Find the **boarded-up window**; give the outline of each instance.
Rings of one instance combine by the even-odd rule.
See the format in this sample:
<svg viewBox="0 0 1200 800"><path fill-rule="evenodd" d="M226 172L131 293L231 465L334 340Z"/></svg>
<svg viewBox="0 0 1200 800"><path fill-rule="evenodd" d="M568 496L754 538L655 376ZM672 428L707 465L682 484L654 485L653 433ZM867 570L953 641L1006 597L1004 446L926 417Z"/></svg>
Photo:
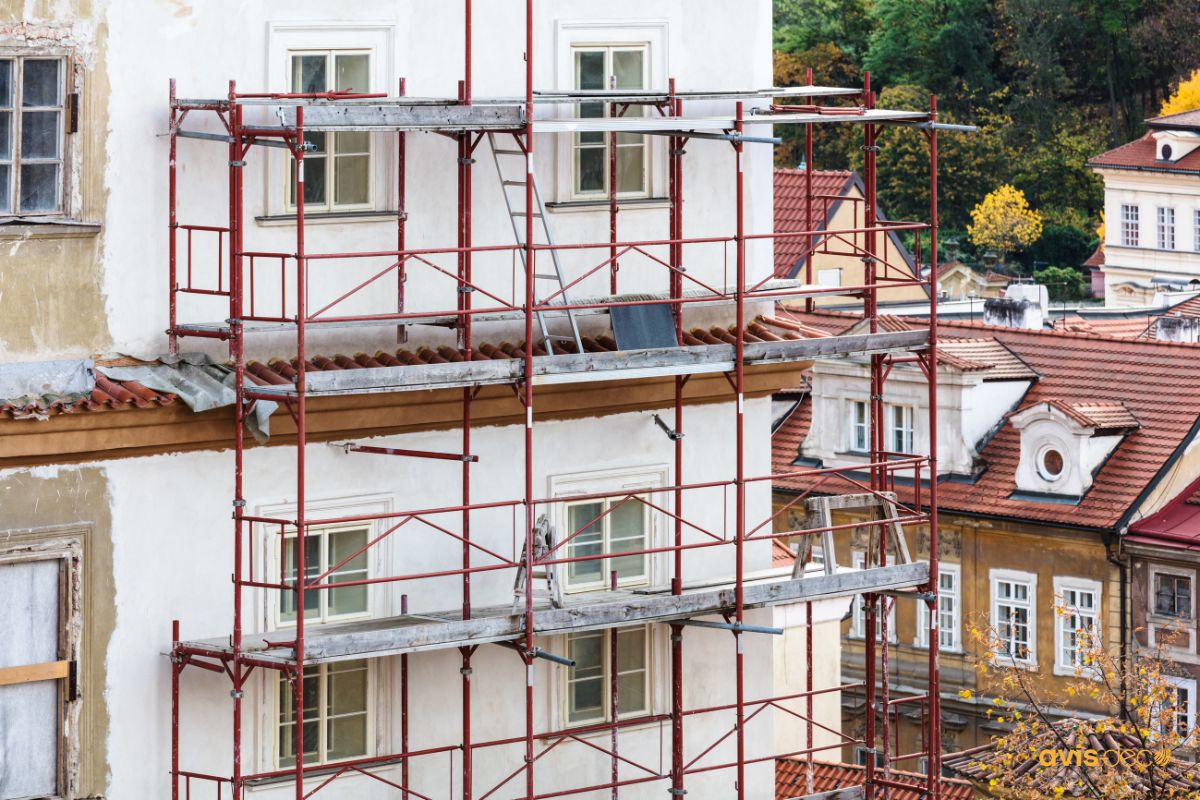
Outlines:
<svg viewBox="0 0 1200 800"><path fill-rule="evenodd" d="M0 563L0 670L0 800L59 795L59 748L66 666L63 660L63 561L58 558Z"/></svg>

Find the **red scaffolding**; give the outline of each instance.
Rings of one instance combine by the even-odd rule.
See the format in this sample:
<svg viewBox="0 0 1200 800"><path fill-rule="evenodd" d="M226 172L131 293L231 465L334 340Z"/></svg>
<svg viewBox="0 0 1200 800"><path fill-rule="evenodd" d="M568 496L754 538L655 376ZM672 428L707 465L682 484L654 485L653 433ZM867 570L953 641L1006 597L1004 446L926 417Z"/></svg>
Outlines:
<svg viewBox="0 0 1200 800"><path fill-rule="evenodd" d="M732 92L655 92L542 93L534 90L533 0L525 1L525 91L523 99L474 98L471 85L471 0L465 0L465 70L457 99L409 98L402 79L398 95L240 93L232 81L223 100L180 99L171 84L169 189L170 349L187 336L227 341L235 380L232 633L217 639L184 640L172 625L171 798L190 797L196 783L239 798L256 782L291 778L299 800L352 773L393 786L399 797L428 797L410 786L410 762L448 753L460 754L462 798L546 797L605 792L616 798L623 787L657 781L680 797L691 774L723 770L733 774L737 797L746 798L745 767L784 756L805 757L859 743L881 759L867 757L862 795L870 800L902 785L888 778L892 763L928 757L927 797L939 797L938 614L930 617L928 689L916 696L889 696L886 605L903 592L936 609L938 585L935 269L921 278L922 237L929 266L937 263L937 137L936 103L922 113L877 110L868 78L861 90L809 86ZM671 558L670 588L634 596L614 586L566 609L539 605L531 588L533 571L607 556L571 554L563 548L595 519L546 548L536 548L538 517L564 498L538 496L534 486L535 385L581 379L614 382L651 374L674 378L673 421L658 420L674 444L674 474L671 486L584 495L620 505L639 502L668 521L674 533L668 545L627 552ZM461 504L348 517L315 518L305 506L316 477L305 470L307 399L332 394L408 391L433 387L461 389L461 449L451 453L349 444L346 449L398 457L460 460ZM762 519L748 519L747 489L783 476L749 474L745 461L745 369L752 366L856 354L870 357L869 463L843 468L798 469L788 474L810 476L814 487ZM602 132L611 142L624 131L668 138L669 223L665 239L624 241L618 237L615 148L610 148L609 241L582 244L536 243L535 226L540 214L533 165L535 133ZM801 124L811 176L813 127L826 123L861 132L864 166L863 222L848 230L746 232L743 151L774 140L745 133L747 124ZM395 250L367 252L309 252L305 239L305 134L339 129L394 132L398 207ZM400 751L319 766L305 763L303 668L342 657L399 657ZM246 641L244 613L249 592L292 594L295 609L306 609L305 594L350 586L413 582L436 577L460 580L460 607L434 620L403 615L358 625L353 638L336 624L311 626L298 611L294 628ZM611 632L611 721L588 726L538 732L535 725L534 659L571 663L538 648L537 636L584 627ZM650 718L671 727L670 769L661 771L619 751L618 730L648 718L622 720L617 713L616 637L620 626L649 623L670 626L671 710ZM431 323L455 329L459 358L443 364L386 364L344 372L315 371L305 351L309 329L368 324L398 328ZM414 130L444 135L457 142L457 241L453 247L413 249L406 244L406 139ZM472 499L472 405L480 386L510 385L524 406L522 496L483 504ZM243 488L245 421L257 401L282 403L295 421L295 514L275 517L249 514ZM746 610L786 602L808 604L806 690L781 697L746 697L743 637L778 632L745 624ZM180 678L189 666L226 675L232 685L232 768L224 776L181 767ZM685 387L692 374L724 372L730 384L736 452L731 476L721 481L684 482ZM472 234L472 171L476 149L490 136L506 137L524 161L522 235L514 245L475 246ZM293 166L296 211L294 252L253 251L244 242L243 166L256 146L285 148ZM888 222L875 218L877 134L882 125L905 125L924 131L930 145L930 221ZM243 688L255 669L279 671L292 685L296 762L291 768L248 773L241 762ZM745 544L848 533L866 527L876 560L857 573L800 574L768 582L746 579ZM462 659L460 740L410 749L409 658L431 649L457 649ZM684 145L708 138L727 143L734 150L734 235L683 236ZM815 688L813 676L812 602L862 593L868 632L864 682ZM525 666L523 734L483 742L472 737L472 656L485 643L509 647ZM826 294L861 296L865 333L812 340L749 334L746 303ZM254 526L295 538L295 564L306 564L306 540L313 528L368 519L384 531L317 577L302 574L259 577L254 570ZM545 335L547 316L575 326L574 314L664 302L672 310L677 346L611 353L573 335ZM177 212L177 139L215 139L228 144L228 225L181 224ZM432 570L333 583L331 573L410 524L426 526L461 542L461 561ZM694 708L684 707L684 629L693 625L723 628L734 640L734 703ZM889 452L882 426L884 382L897 363L916 363L928 380L929 456ZM534 782L541 758L567 740L580 743L612 760L610 781L539 794ZM849 494L895 504L895 518L788 530L776 521L817 494ZM866 736L814 745L814 697L850 688L865 693ZM294 381L289 385L266 385L248 375L244 342L257 332L282 330L295 334ZM805 242L807 280L748 279L747 244L785 238ZM307 282L314 264L383 258L387 265L319 309L310 308ZM879 291L906 285L925 285L930 297L928 330L893 332L879 328ZM746 725L760 714L789 714L805 722L807 747L787 754L747 753ZM472 575L526 569L523 610L480 607L471 601ZM735 525L732 537L708 530L685 514L688 494L715 488L733 493ZM683 553L713 546L732 551L733 573L726 585L694 588L685 582ZM503 508L522 521L523 543L508 555L485 546L472 536L473 516ZM863 283L834 289L812 285L812 254L835 248L862 258ZM663 297L633 300L617 294L619 261L636 255L666 274ZM474 341L473 323L482 319L524 323L519 359L490 359ZM683 326L688 304L726 305L736 320L725 343L694 342ZM539 297L537 262L567 251L604 253L603 261ZM447 276L456 300L437 311L408 309L404 292L411 268ZM734 285L715 287L686 271L685 248L732 248ZM524 744L523 762L494 787L475 786L473 762L490 748ZM889 526L929 526L929 560L887 562ZM472 270L474 255L509 254L516 268L512 298L488 289ZM924 751L892 755L887 747L896 709L915 706L923 727ZM221 324L180 321L180 295L227 297L229 318ZM537 106L582 101L609 103L615 113L599 119L538 119ZM219 253L215 286L193 274L193 238L215 235ZM685 720L699 714L727 718L728 730L712 743L685 740ZM895 231L910 231L917 242L915 275L895 263L885 241ZM611 297L574 302L568 290L607 269ZM394 304L394 309L360 314L329 312L346 299L365 295ZM687 117L686 101L730 102L734 112L724 117ZM222 135L184 129L184 120L204 111L221 120ZM737 755L715 764L705 757L732 738ZM912 481L912 503L895 502L896 479ZM804 102L745 111L744 101L773 102L780 97ZM279 112L279 125L246 118L264 107ZM371 768L398 764L398 781ZM610 731L608 748L584 735ZM851 99L853 105L820 105L828 97ZM278 283L263 277L264 264L277 269ZM279 308L261 312L268 290ZM635 117L620 113L634 106L652 113Z"/></svg>

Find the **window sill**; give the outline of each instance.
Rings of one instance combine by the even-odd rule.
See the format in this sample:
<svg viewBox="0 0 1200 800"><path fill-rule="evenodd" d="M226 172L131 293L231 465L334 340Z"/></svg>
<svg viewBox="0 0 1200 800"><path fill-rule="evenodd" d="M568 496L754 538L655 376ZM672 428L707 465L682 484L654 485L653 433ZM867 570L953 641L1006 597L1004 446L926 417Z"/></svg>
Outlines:
<svg viewBox="0 0 1200 800"><path fill-rule="evenodd" d="M1055 662L1052 672L1053 676L1081 679L1089 679L1095 681L1101 679L1101 674L1096 668L1080 668L1077 675L1075 667L1068 667Z"/></svg>
<svg viewBox="0 0 1200 800"><path fill-rule="evenodd" d="M596 200L586 200L551 202L545 204L548 211L555 213L565 213L607 211L610 203L606 198ZM670 208L670 199L663 197L653 197L649 198L618 199L618 211L656 209Z"/></svg>
<svg viewBox="0 0 1200 800"><path fill-rule="evenodd" d="M101 223L56 218L43 220L34 218L8 217L0 217L0 240L91 238L99 235L102 229Z"/></svg>
<svg viewBox="0 0 1200 800"><path fill-rule="evenodd" d="M541 741L545 742L560 738L564 735L573 736L583 739L606 737L611 736L611 727L594 727L611 725L607 720L597 720L589 723L576 723L574 727L566 726L560 728L560 733L552 737L542 737ZM653 728L657 728L665 715L660 714L647 713L640 714L631 721L627 718L621 718L618 729L621 734Z"/></svg>
<svg viewBox="0 0 1200 800"><path fill-rule="evenodd" d="M392 210L375 211L305 213L305 224L336 224L389 221L396 222L399 212ZM253 219L262 227L271 227L294 226L297 219L297 214L274 214L257 216Z"/></svg>
<svg viewBox="0 0 1200 800"><path fill-rule="evenodd" d="M306 767L305 777L319 777L331 775L343 769L342 765L344 761L359 760L366 758L372 758L372 756L361 756L323 765ZM271 777L258 778L246 783L251 792L257 789L265 789L285 783L294 782L294 772L288 772L290 774ZM362 770L379 771L397 766L403 759L397 758L361 766ZM278 767L271 767L271 769L281 769ZM344 777L353 777L349 775Z"/></svg>

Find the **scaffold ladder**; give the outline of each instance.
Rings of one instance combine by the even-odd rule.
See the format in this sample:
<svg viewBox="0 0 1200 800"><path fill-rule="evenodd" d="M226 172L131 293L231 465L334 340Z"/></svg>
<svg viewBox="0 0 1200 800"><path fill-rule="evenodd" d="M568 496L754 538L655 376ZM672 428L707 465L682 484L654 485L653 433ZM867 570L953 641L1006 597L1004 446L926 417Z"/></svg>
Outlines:
<svg viewBox="0 0 1200 800"><path fill-rule="evenodd" d="M527 152L519 146L515 135L513 148L507 149L498 146L496 134L488 132L488 139L509 218L517 245L524 245L525 218L526 212L523 202L515 203L510 191L514 189L524 190ZM543 295L538 289L548 281L561 304L570 304L558 250L550 249L553 272L536 272L533 277L535 281L534 300L539 304ZM584 351L574 310L568 308L563 311L569 322L571 335L551 334L545 311L538 311L536 315L548 355L553 354L552 341L572 341L578 354ZM554 245L544 203L535 177L533 178L535 237L540 230L546 241L534 244ZM512 171L518 164L521 170L520 176L508 176L505 172L506 164ZM524 249L519 249L521 261L525 267L526 254Z"/></svg>
<svg viewBox="0 0 1200 800"><path fill-rule="evenodd" d="M525 592L532 592L535 601L542 600L548 602L554 609L562 606L562 592L556 578L553 566L547 565L530 569L523 551L514 582L514 599L513 610L515 614L524 609ZM554 531L546 516L542 514L538 519L533 532L533 556L535 561L549 553L554 546ZM545 581L545 590L541 591L531 586L535 580Z"/></svg>
<svg viewBox="0 0 1200 800"><path fill-rule="evenodd" d="M818 530L821 537L822 559L825 575L836 574L837 564L834 542L832 514L833 510L866 510L870 512L869 519L882 522L885 530L884 537L869 536L864 561L864 568L878 566L880 549L878 543L882 540L885 547L890 543L890 548L901 565L911 563L911 558L899 519L895 494L891 492L878 492L814 497L807 500L808 514L806 527L815 532L803 535L793 567L793 579L804 577L805 569L812 559L812 546Z"/></svg>

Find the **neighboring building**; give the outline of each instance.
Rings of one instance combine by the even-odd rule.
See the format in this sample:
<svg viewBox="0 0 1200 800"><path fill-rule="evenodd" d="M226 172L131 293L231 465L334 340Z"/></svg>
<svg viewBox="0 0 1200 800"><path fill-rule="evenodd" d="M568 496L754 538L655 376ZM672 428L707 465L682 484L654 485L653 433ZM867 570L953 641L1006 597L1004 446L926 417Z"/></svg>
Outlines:
<svg viewBox="0 0 1200 800"><path fill-rule="evenodd" d="M1105 238L1103 249L1104 299L1108 306L1148 305L1157 292L1200 287L1200 109L1145 120L1150 128L1143 137L1092 158L1087 164L1105 180Z"/></svg>
<svg viewBox="0 0 1200 800"><path fill-rule="evenodd" d="M1000 658L1012 658L1035 677L1039 689L1062 699L1080 664L1076 629L1095 630L1114 655L1128 648L1139 621L1136 608L1149 594L1143 565L1130 574L1119 560L1125 530L1140 530L1139 518L1191 519L1191 505L1167 506L1178 495L1192 496L1200 469L1200 347L1183 343L1044 329L1039 320L1032 330L953 320L940 322L938 385L939 528L941 533L941 684L945 751L981 746L1004 729L987 717L986 682L976 673L970 627L993 626L1005 642ZM833 468L866 461L869 447L864 428L871 393L862 359L818 361L809 372L810 389L774 435L775 471L805 467ZM894 366L882 396L887 450L897 453L921 452L930 433L922 422L926 396L925 377L911 363ZM920 603L898 598L888 620L892 693L909 695L926 660L927 612ZM843 676L848 682L862 677L863 618L852 604L844 624ZM806 313L792 307L787 323L839 334L862 326L848 315L825 311ZM1186 580L1172 578L1172 612L1195 634L1196 621ZM919 708L899 708L899 752L913 752L917 743ZM804 492L829 490L811 480L784 479L775 483L777 508ZM1189 548L1163 551L1154 556L1175 565L1161 571L1196 579ZM843 690L845 734L862 734L863 699ZM1109 712L1080 696L1068 704L1073 714L1098 715ZM914 502L913 481L897 478L895 490L902 502ZM881 321L888 330L924 324L921 319L891 317ZM857 564L863 553L853 547L836 552L839 565ZM859 748L845 748L844 759L859 764L866 756ZM919 554L929 546L920 532L908 545ZM834 523L861 521L862 514L841 514Z"/></svg>
<svg viewBox="0 0 1200 800"><path fill-rule="evenodd" d="M819 760L814 763L813 776L813 792L833 792L862 784L863 766ZM775 800L792 800L805 797L808 784L807 765L803 759L779 758L776 762L776 787ZM888 796L894 800L923 800L927 797L924 774L894 769L889 776L890 780L913 788L888 787ZM941 782L941 797L945 800L972 800L975 795L972 785L969 781L955 778L943 778Z"/></svg>
<svg viewBox="0 0 1200 800"><path fill-rule="evenodd" d="M775 172L775 231L780 232L802 232L810 230L853 230L865 227L865 197L862 179L856 172L813 170L811 178L813 207L809 210L807 169L777 168ZM810 245L806 236L785 237L775 240L775 275L780 278L811 279L814 284L832 288L864 285L865 234L852 233L827 236L814 236ZM917 270L914 258L894 230L880 240L878 273L881 280L914 281ZM879 292L880 304L928 301L924 287L917 285L902 285ZM817 306L858 306L862 301L851 296L832 295L815 299ZM876 205L876 219L888 219ZM810 277L808 259L810 247L813 251Z"/></svg>
<svg viewBox="0 0 1200 800"><path fill-rule="evenodd" d="M1009 285L1009 278L993 271L979 272L959 260L955 259L940 264L937 273L937 283L940 300L961 301L973 298L982 299L1003 297L1005 288Z"/></svg>

